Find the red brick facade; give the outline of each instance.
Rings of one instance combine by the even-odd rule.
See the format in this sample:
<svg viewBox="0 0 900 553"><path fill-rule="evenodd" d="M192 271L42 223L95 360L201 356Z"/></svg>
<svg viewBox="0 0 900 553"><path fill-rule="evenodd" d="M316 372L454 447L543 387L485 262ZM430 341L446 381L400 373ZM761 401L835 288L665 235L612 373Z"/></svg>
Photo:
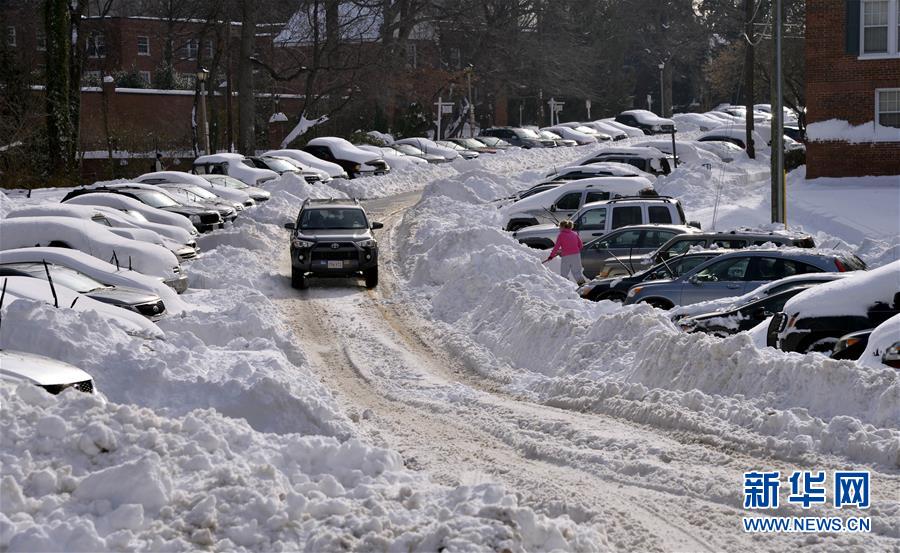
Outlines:
<svg viewBox="0 0 900 553"><path fill-rule="evenodd" d="M807 20L806 35L806 82L807 124L834 119L844 120L855 126L875 120L875 89L900 87L900 56L882 59L860 59L857 53L847 53L847 19L848 3L844 0L808 0L806 7ZM810 142L807 146L807 178L876 175L900 175L900 142L879 142L856 144L841 142Z"/></svg>

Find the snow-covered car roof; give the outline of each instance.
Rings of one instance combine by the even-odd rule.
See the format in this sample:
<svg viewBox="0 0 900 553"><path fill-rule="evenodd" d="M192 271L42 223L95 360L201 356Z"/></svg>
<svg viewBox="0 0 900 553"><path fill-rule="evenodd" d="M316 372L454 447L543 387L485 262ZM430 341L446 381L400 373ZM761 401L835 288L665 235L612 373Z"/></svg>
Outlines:
<svg viewBox="0 0 900 553"><path fill-rule="evenodd" d="M163 172L149 173L141 176L136 179L139 182L151 184L159 183L168 184L184 184L197 186L227 201L239 203L243 205L249 202L253 203L249 194L241 190L214 183L198 175L183 172L169 171Z"/></svg>
<svg viewBox="0 0 900 553"><path fill-rule="evenodd" d="M120 194L99 192L97 193L83 194L69 199L63 204L92 205L103 206L120 210L132 210L142 214L150 221L156 223L176 226L186 230L189 234L193 234L194 227L188 218L182 215L155 208L133 198Z"/></svg>
<svg viewBox="0 0 900 553"><path fill-rule="evenodd" d="M672 118L677 124L681 132L694 130L707 131L721 126L725 123L720 119L716 118L700 113L680 113L672 115Z"/></svg>
<svg viewBox="0 0 900 553"><path fill-rule="evenodd" d="M894 303L895 296L900 290L900 261L895 261L869 271L857 271L849 278L817 286L794 297L785 304L783 312L791 316L798 313L800 317L847 316L867 316L868 309L877 302L883 302L890 305Z"/></svg>
<svg viewBox="0 0 900 553"><path fill-rule="evenodd" d="M548 208L560 197L566 193L590 189L604 191L621 196L633 196L639 194L641 190L652 189L653 185L649 179L642 177L598 177L569 181L556 187L543 191L520 200L504 208L507 214L520 212L532 209Z"/></svg>
<svg viewBox="0 0 900 553"><path fill-rule="evenodd" d="M873 368L883 368L888 367L880 361L885 350L900 340L900 313L890 318L874 329L869 338L867 346L863 353L860 357L858 362L863 366Z"/></svg>
<svg viewBox="0 0 900 553"><path fill-rule="evenodd" d="M622 112L622 114L633 115L635 119L643 124L650 125L673 125L676 123L671 119L663 118L648 110L635 109L633 110L627 110Z"/></svg>
<svg viewBox="0 0 900 553"><path fill-rule="evenodd" d="M317 137L308 142L308 146L324 146L329 148L336 157L360 163L364 163L381 158L381 156L361 149L355 146L345 139L337 137Z"/></svg>
<svg viewBox="0 0 900 553"><path fill-rule="evenodd" d="M654 159L671 158L671 155L652 147L624 146L608 146L599 149L575 162L575 164L582 164L595 158L602 155L632 155L638 157L649 159Z"/></svg>
<svg viewBox="0 0 900 553"><path fill-rule="evenodd" d="M44 204L40 205L27 206L14 210L7 214L7 218L38 217L54 216L64 217L93 222L93 223L103 225L94 221L94 217L103 217L112 222L117 222L119 215L103 213L97 206L70 204ZM153 244L164 245L164 241L160 234L152 230L127 224L123 226L115 225L108 227L103 227L120 236Z"/></svg>
<svg viewBox="0 0 900 553"><path fill-rule="evenodd" d="M647 135L640 129L617 121L613 118L606 118L598 120L598 121L612 126L620 129L626 133L630 137L642 137Z"/></svg>
<svg viewBox="0 0 900 553"><path fill-rule="evenodd" d="M357 147L380 155L390 161L391 168L402 169L409 169L415 167L428 165L428 161L422 158L405 154L393 148L387 147L381 147L363 144Z"/></svg>
<svg viewBox="0 0 900 553"><path fill-rule="evenodd" d="M679 161L690 164L715 163L720 162L720 158L716 155L702 149L698 148L694 142L680 140L676 140L675 147L675 151ZM672 154L672 141L663 139L642 141L644 142L635 143L635 147L649 146L667 154Z"/></svg>
<svg viewBox="0 0 900 553"><path fill-rule="evenodd" d="M140 314L98 301L78 293L60 284L54 284L52 288L49 281L30 277L12 276L8 277L0 277L0 282L6 282L6 293L5 302L11 303L17 300L30 300L39 301L53 305L57 302L60 308L71 308L77 311L94 311L102 317L115 323L129 333L148 337L159 338L163 336L162 331L153 323ZM54 300L54 290L57 296Z"/></svg>
<svg viewBox="0 0 900 553"><path fill-rule="evenodd" d="M105 261L117 258L120 266L128 267L130 263L133 268L142 273L172 279L176 274L174 269L180 269L178 260L174 253L161 246L129 239L115 234L102 225L93 222L68 217L46 216L44 217L26 217L0 220L0 250L7 250L57 242L62 242L75 249L88 253Z"/></svg>
<svg viewBox="0 0 900 553"><path fill-rule="evenodd" d="M275 172L268 169L261 169L253 166L245 162L246 156L235 153L218 153L197 157L193 163L194 167L207 164L212 164L227 163L227 167L228 175L238 179L249 185L254 186L261 182L277 178L279 175ZM209 184L207 180L207 189Z"/></svg>
<svg viewBox="0 0 900 553"><path fill-rule="evenodd" d="M566 139L574 140L582 145L594 143L597 141L596 135L588 134L563 126L554 126L550 127L546 127L539 129L555 133Z"/></svg>
<svg viewBox="0 0 900 553"><path fill-rule="evenodd" d="M327 175L333 178L342 178L346 177L346 171L339 165L319 158L305 151L294 149L267 150L263 155L272 156L280 156L292 159L304 166L324 171Z"/></svg>
<svg viewBox="0 0 900 553"><path fill-rule="evenodd" d="M594 164L565 166L560 168L555 168L547 173L546 177L563 176L569 173L577 172L590 173L612 173L612 176L639 176L651 179L656 178L651 175L629 164L617 162L598 162Z"/></svg>
<svg viewBox="0 0 900 553"><path fill-rule="evenodd" d="M162 278L143 274L133 270L129 270L127 266L119 267L81 251L73 249L52 247L27 247L0 251L0 264L46 262L76 270L104 284L134 288L155 293L161 297L170 313L182 311L184 304L175 291L163 282Z"/></svg>
<svg viewBox="0 0 900 553"><path fill-rule="evenodd" d="M89 374L81 369L70 364L37 354L0 349L0 379L14 382L25 381L42 386L69 384L93 380Z"/></svg>
<svg viewBox="0 0 900 553"><path fill-rule="evenodd" d="M799 282L819 282L824 283L851 277L854 273L822 272L824 273L807 273L794 275L766 283L740 296L732 296L675 307L668 313L672 319L683 316L692 316L715 312L731 310L750 302L768 295L771 290ZM716 252L721 250L700 250L696 252L691 249L691 253Z"/></svg>
<svg viewBox="0 0 900 553"><path fill-rule="evenodd" d="M416 147L426 153L439 156L449 160L454 160L461 159L460 154L454 149L441 146L429 139L420 137L412 137L398 140L394 143L399 144L408 144Z"/></svg>
<svg viewBox="0 0 900 553"><path fill-rule="evenodd" d="M133 180L138 183L150 184L165 183L189 183L204 187L208 187L208 182L200 176L190 173L179 171L162 171L143 174ZM237 154L228 154L232 156ZM213 157L211 156L202 156L205 157ZM225 154L218 154L224 156Z"/></svg>
<svg viewBox="0 0 900 553"><path fill-rule="evenodd" d="M197 157L194 161L194 164L218 163L238 161L242 162L247 157L242 154L230 152L225 152L223 153L210 154ZM176 172L167 172L170 173L178 173Z"/></svg>

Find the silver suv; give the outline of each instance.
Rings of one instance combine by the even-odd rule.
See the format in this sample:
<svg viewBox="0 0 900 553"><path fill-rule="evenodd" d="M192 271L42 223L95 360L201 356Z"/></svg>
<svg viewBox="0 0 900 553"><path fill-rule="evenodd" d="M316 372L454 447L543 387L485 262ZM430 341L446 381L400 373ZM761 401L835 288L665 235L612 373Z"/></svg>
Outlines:
<svg viewBox="0 0 900 553"><path fill-rule="evenodd" d="M851 253L793 248L738 250L736 251L716 257L672 280L641 283L628 291L625 304L646 303L662 309L669 309L677 305L685 305L732 296L738 296L750 291L765 283L799 274L823 272L841 272L866 266Z"/></svg>
<svg viewBox="0 0 900 553"><path fill-rule="evenodd" d="M574 229L585 243L604 235L613 230L626 226L650 224L677 225L685 225L685 217L680 202L673 198L660 196L654 197L639 196L619 198L612 200L598 201L586 204L571 217L575 224ZM535 248L543 249L552 248L559 231L557 224L543 224L524 228L513 233L513 237L522 243Z"/></svg>
<svg viewBox="0 0 900 553"><path fill-rule="evenodd" d="M357 200L325 200L307 199L303 203L296 222L284 224L285 228L291 230L290 253L292 268L291 284L295 288L305 289L309 286L308 277L349 277L361 275L365 278L366 287L372 289L378 285L378 246L372 231L383 227L382 223L369 221L367 214Z"/></svg>

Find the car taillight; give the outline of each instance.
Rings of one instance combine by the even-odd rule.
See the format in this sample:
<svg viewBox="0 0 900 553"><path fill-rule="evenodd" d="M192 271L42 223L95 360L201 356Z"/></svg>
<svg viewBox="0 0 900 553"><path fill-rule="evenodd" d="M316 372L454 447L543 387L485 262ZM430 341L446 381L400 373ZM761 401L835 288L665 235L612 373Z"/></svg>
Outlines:
<svg viewBox="0 0 900 553"><path fill-rule="evenodd" d="M847 267L837 258L835 258L834 261L836 267L839 273L840 272L844 272L848 271Z"/></svg>
<svg viewBox="0 0 900 553"><path fill-rule="evenodd" d="M799 313L796 313L790 317L787 321L785 328L793 328L797 321L799 317Z"/></svg>

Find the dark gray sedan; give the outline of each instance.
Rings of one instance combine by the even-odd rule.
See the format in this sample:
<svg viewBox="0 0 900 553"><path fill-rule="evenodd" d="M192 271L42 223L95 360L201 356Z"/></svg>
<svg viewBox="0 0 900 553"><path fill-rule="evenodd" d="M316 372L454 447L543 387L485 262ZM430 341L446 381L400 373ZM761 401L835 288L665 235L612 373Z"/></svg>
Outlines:
<svg viewBox="0 0 900 553"><path fill-rule="evenodd" d="M630 258L634 255L646 254L655 250L675 236L686 233L697 232L697 228L681 225L648 224L650 225L634 225L617 229L597 239L587 243L582 249L581 257L584 274L587 278L592 278L604 272L609 273L609 268L614 267L621 269L617 274L621 272L630 273L631 270L622 265L622 261Z"/></svg>
<svg viewBox="0 0 900 553"><path fill-rule="evenodd" d="M109 286L99 282L89 276L71 268L47 263L46 268L43 263L31 262L27 263L9 263L0 265L0 276L22 276L48 280L47 271L49 271L52 281L98 301L136 312L153 321L159 320L165 312L165 306L161 298L153 293L138 289L116 286Z"/></svg>

